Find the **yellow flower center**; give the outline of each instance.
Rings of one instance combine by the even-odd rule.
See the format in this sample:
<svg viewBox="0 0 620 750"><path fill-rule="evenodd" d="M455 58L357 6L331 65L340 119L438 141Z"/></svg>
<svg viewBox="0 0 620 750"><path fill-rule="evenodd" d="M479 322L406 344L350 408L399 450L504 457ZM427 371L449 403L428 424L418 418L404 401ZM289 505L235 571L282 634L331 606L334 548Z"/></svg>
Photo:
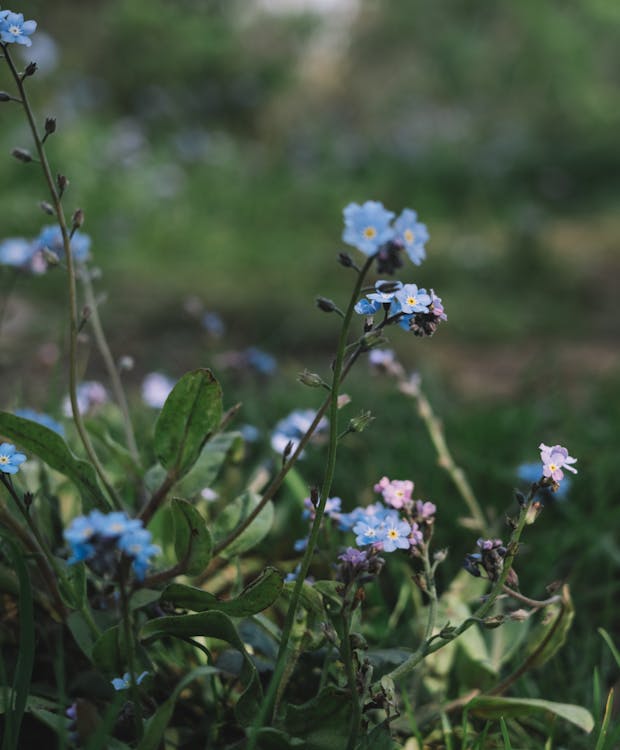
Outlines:
<svg viewBox="0 0 620 750"><path fill-rule="evenodd" d="M552 463L548 465L550 466L549 467L552 472L556 471L558 468L556 464Z"/></svg>
<svg viewBox="0 0 620 750"><path fill-rule="evenodd" d="M391 529L388 533L388 537L391 539L396 539L398 538L398 534L396 530L395 529Z"/></svg>
<svg viewBox="0 0 620 750"><path fill-rule="evenodd" d="M377 234L377 232L375 228L371 226L367 226L363 231L363 234L366 239L374 239Z"/></svg>
<svg viewBox="0 0 620 750"><path fill-rule="evenodd" d="M417 298L413 296L411 296L407 298L407 304L410 306L415 306L417 303Z"/></svg>
<svg viewBox="0 0 620 750"><path fill-rule="evenodd" d="M404 233L404 238L407 244L411 244L414 242L415 236L411 229L407 229Z"/></svg>

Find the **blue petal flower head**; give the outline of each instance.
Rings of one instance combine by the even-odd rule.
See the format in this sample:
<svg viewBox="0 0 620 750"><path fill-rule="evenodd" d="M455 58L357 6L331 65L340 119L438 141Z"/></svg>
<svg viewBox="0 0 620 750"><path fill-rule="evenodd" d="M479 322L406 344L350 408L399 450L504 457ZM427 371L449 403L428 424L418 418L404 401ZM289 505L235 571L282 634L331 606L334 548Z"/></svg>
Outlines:
<svg viewBox="0 0 620 750"><path fill-rule="evenodd" d="M0 41L5 44L14 43L30 47L32 42L29 37L37 29L37 24L35 20L24 21L23 14L9 11L0 11Z"/></svg>
<svg viewBox="0 0 620 750"><path fill-rule="evenodd" d="M16 452L15 446L9 443L2 443L0 446L0 472L8 474L16 474L19 470L20 465L27 460L26 455Z"/></svg>
<svg viewBox="0 0 620 750"><path fill-rule="evenodd" d="M113 678L111 682L115 690L119 691L129 689L131 684L131 675L127 672L120 678ZM136 677L136 684L140 685L141 683L148 674L148 671L145 671Z"/></svg>
<svg viewBox="0 0 620 750"><path fill-rule="evenodd" d="M366 315L372 315L381 309L381 303L376 301L371 301L366 298L364 298L357 302L354 308L355 312L359 314Z"/></svg>
<svg viewBox="0 0 620 750"><path fill-rule="evenodd" d="M405 209L394 223L394 227L396 234L393 241L402 246L412 262L416 265L420 265L426 256L425 245L429 238L429 234L426 225L417 221L417 213L410 209Z"/></svg>
<svg viewBox="0 0 620 750"><path fill-rule="evenodd" d="M394 301L394 305L398 305L398 310L406 314L410 314L418 312L427 312L432 300L430 296L423 287L419 289L416 284L406 284L395 294Z"/></svg>
<svg viewBox="0 0 620 750"><path fill-rule="evenodd" d="M42 425L62 436L65 434L64 426L48 415L34 411L34 410L26 408L27 409L21 409L15 410L14 414L22 418Z"/></svg>
<svg viewBox="0 0 620 750"><path fill-rule="evenodd" d="M397 292L403 288L403 284L399 281L380 280L375 283L375 292L371 293L367 295L368 299L381 304L387 304L391 302L395 296Z"/></svg>
<svg viewBox="0 0 620 750"><path fill-rule="evenodd" d="M300 440L309 428L311 424L316 416L316 412L311 409L306 410L296 410L292 412L286 417L277 423L271 436L271 445L274 451L281 455L289 441L293 444L292 452L295 450ZM327 430L328 424L327 418L322 417L312 438L320 438L321 434Z"/></svg>
<svg viewBox="0 0 620 750"><path fill-rule="evenodd" d="M359 521L353 528L353 533L356 534L356 544L362 546L384 542L385 538L385 527L381 518L374 518L367 517L366 521Z"/></svg>
<svg viewBox="0 0 620 750"><path fill-rule="evenodd" d="M409 536L411 531L411 525L396 515L389 515L384 522L384 529L383 552L391 552L397 549L408 549L410 546Z"/></svg>
<svg viewBox="0 0 620 750"><path fill-rule="evenodd" d="M20 268L24 268L28 266L36 250L35 244L23 238L8 238L0 242L0 264Z"/></svg>
<svg viewBox="0 0 620 750"><path fill-rule="evenodd" d="M127 533L133 532L142 529L143 525L141 519L130 519L125 512L114 511L103 516L97 524L97 531L102 537L107 538L119 537Z"/></svg>
<svg viewBox="0 0 620 750"><path fill-rule="evenodd" d="M123 551L126 555L133 558L132 565L137 578L142 581L150 564L150 558L160 553L160 548L156 545L151 544L152 536L150 532L143 528L131 528L121 536L118 542L118 548Z"/></svg>
<svg viewBox="0 0 620 750"><path fill-rule="evenodd" d="M48 225L42 229L35 243L41 248L46 248L60 258L64 258L64 247L61 230L58 225ZM70 245L73 258L78 262L84 262L90 259L90 252L91 240L89 236L78 231L76 231L71 239Z"/></svg>
<svg viewBox="0 0 620 750"><path fill-rule="evenodd" d="M380 246L393 238L394 232L390 223L395 214L385 209L382 203L374 201L367 201L362 205L351 203L343 211L345 226L342 237L344 242L355 247L367 256L372 256L377 252Z"/></svg>
<svg viewBox="0 0 620 750"><path fill-rule="evenodd" d="M246 351L247 364L261 375L273 375L277 369L277 363L275 358L266 352L256 347L249 347Z"/></svg>

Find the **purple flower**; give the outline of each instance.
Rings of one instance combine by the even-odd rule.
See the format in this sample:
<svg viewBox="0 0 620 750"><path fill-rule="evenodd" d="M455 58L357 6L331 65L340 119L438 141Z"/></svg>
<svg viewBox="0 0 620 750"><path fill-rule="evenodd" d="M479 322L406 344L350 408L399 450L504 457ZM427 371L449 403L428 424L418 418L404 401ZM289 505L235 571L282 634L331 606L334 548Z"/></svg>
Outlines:
<svg viewBox="0 0 620 750"><path fill-rule="evenodd" d="M573 464L578 460L568 455L567 449L561 446L557 445L551 447L542 443L538 446L541 452L541 458L543 465L543 476L551 479L555 482L560 482L564 477L563 469L576 473L578 471L570 465Z"/></svg>
<svg viewBox="0 0 620 750"><path fill-rule="evenodd" d="M368 560L368 552L352 547L348 547L345 552L338 556L338 559L353 566L362 566L366 564Z"/></svg>
<svg viewBox="0 0 620 750"><path fill-rule="evenodd" d="M394 228L397 234L394 238L394 242L402 246L412 262L416 265L420 265L426 256L425 245L429 238L429 234L425 225L417 221L417 213L410 209L404 209L401 214L394 223Z"/></svg>
<svg viewBox="0 0 620 750"><path fill-rule="evenodd" d="M154 372L147 375L142 383L141 390L142 399L146 405L155 408L162 408L168 396L174 387L175 381L160 373Z"/></svg>
<svg viewBox="0 0 620 750"><path fill-rule="evenodd" d="M413 522L411 526L411 533L409 539L411 546L416 546L420 545L423 541L423 533L421 532L417 523Z"/></svg>
<svg viewBox="0 0 620 750"><path fill-rule="evenodd" d="M476 542L476 544L481 550L486 551L496 549L502 547L503 543L501 539L487 539L479 538Z"/></svg>
<svg viewBox="0 0 620 750"><path fill-rule="evenodd" d="M436 317L443 321L447 321L447 316L445 313L444 308L442 304L442 299L436 295L433 289L431 289L430 292L431 299L430 312Z"/></svg>
<svg viewBox="0 0 620 750"><path fill-rule="evenodd" d="M19 470L20 465L27 460L26 455L16 452L15 446L9 443L2 443L0 446L0 472L7 474L16 474Z"/></svg>
<svg viewBox="0 0 620 750"><path fill-rule="evenodd" d="M37 29L37 22L33 20L25 21L22 13L14 13L10 11L0 11L0 41L5 44L14 43L30 47L32 43L30 36Z"/></svg>
<svg viewBox="0 0 620 750"><path fill-rule="evenodd" d="M76 392L79 414L85 414L99 406L103 405L109 400L109 396L105 387L100 383L96 381L84 381L77 386ZM72 417L72 410L70 398L67 396L63 399L62 408L63 414L68 417Z"/></svg>
<svg viewBox="0 0 620 750"><path fill-rule="evenodd" d="M416 517L420 520L428 520L434 515L436 511L436 507L433 503L428 501L424 502L418 499L415 503L415 513Z"/></svg>
<svg viewBox="0 0 620 750"><path fill-rule="evenodd" d="M379 247L393 237L394 231L390 225L394 213L385 209L382 203L374 201L367 201L362 205L351 203L343 210L345 226L342 237L344 242L355 247L367 256L372 256L378 251Z"/></svg>

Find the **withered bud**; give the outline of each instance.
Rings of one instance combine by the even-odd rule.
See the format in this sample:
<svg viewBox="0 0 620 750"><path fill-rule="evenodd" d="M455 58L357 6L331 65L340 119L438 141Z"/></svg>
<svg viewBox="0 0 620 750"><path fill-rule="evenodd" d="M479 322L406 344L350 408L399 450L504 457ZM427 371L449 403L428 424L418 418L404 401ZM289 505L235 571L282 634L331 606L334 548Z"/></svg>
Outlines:
<svg viewBox="0 0 620 750"><path fill-rule="evenodd" d="M294 444L292 440L289 440L286 445L282 454L282 458L285 462L291 454L292 453Z"/></svg>
<svg viewBox="0 0 620 750"><path fill-rule="evenodd" d="M333 301L327 298L319 296L316 300L317 307L322 311L330 313L336 311L337 307Z"/></svg>
<svg viewBox="0 0 620 750"><path fill-rule="evenodd" d="M65 175L59 173L57 174L56 183L61 195L62 195L68 186L69 185L69 181Z"/></svg>
<svg viewBox="0 0 620 750"><path fill-rule="evenodd" d="M315 509L318 505L320 497L319 489L315 486L313 486L310 490L310 499Z"/></svg>
<svg viewBox="0 0 620 750"><path fill-rule="evenodd" d="M53 134L56 130L56 118L50 117L45 118L44 130L46 136Z"/></svg>
<svg viewBox="0 0 620 750"><path fill-rule="evenodd" d="M72 217L72 227L77 229L83 225L84 221L84 213L82 209L78 208L74 213Z"/></svg>
<svg viewBox="0 0 620 750"><path fill-rule="evenodd" d="M448 555L448 550L446 549L441 549L443 550L439 550L434 553L433 558L435 562L440 563L444 562Z"/></svg>
<svg viewBox="0 0 620 750"><path fill-rule="evenodd" d="M32 156L28 150L20 148L16 148L12 149L11 154L14 158L22 162L27 163L31 162L33 160Z"/></svg>
<svg viewBox="0 0 620 750"><path fill-rule="evenodd" d="M321 377L317 373L313 373L304 368L304 371L298 374L297 380L304 385L311 387L321 387L326 385Z"/></svg>
<svg viewBox="0 0 620 750"><path fill-rule="evenodd" d="M38 67L37 63L33 61L33 62L28 63L23 73L23 78L29 77L34 75L37 71Z"/></svg>
<svg viewBox="0 0 620 750"><path fill-rule="evenodd" d="M523 609L519 609L512 612L508 615L509 619L514 621L521 622L527 620L531 614L527 610Z"/></svg>
<svg viewBox="0 0 620 750"><path fill-rule="evenodd" d="M52 205L48 202L44 201L39 202L39 206L43 212L49 215L54 215L54 209Z"/></svg>

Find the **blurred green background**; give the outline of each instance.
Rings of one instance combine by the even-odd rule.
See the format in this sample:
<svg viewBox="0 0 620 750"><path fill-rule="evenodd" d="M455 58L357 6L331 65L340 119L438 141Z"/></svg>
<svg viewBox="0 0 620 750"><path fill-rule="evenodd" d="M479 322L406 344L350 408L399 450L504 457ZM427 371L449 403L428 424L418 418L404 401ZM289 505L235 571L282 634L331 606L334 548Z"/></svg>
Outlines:
<svg viewBox="0 0 620 750"><path fill-rule="evenodd" d="M493 3L479 1L253 0L100 0L87 3L39 1L12 8L40 21L35 43L25 56L41 63L29 86L38 113L57 117L58 133L48 142L51 162L71 180L65 208L83 207L108 300L100 309L116 355L133 355L137 365L126 377L132 387L152 368L176 377L192 367L214 365L232 402L244 401L243 419L267 430L292 407L316 405L316 395L293 380L303 366L327 375L338 322L314 308L317 293L345 304L352 279L336 262L345 204L377 199L396 212L413 207L431 230L427 262L404 270L403 280L434 287L443 298L450 321L429 341L394 332L392 343L407 368L420 370L453 447L482 500L501 511L508 506L517 463L537 460L537 443L564 443L580 462L570 501L548 508L533 531L519 570L524 589L537 596L552 579L569 578L578 609L573 643L537 683L525 683L524 692L589 704L593 666L610 682L614 670L595 630L600 624L620 638L617 608L620 548L612 521L620 485L615 468L620 418L618 338L618 200L620 188L619 4L611 0ZM455 521L462 511L447 480L440 475L418 419L392 388L361 369L350 380L353 408L371 408L378 419L371 430L342 450L335 491L353 496L384 474L416 479L419 490L447 510L438 543L451 544L454 570L473 543ZM7 306L2 335L3 406L26 405L50 410L65 386L49 344L62 346L64 283L59 272L42 278L18 279ZM35 236L46 220L36 207L45 194L39 171L4 156L0 173L1 236ZM270 380L217 368L223 351L255 345L277 356L280 373ZM0 153L30 144L22 116L14 106L1 105ZM198 318L206 310L219 313L227 331L221 340L205 331ZM86 374L102 377L101 362L92 350ZM305 479L316 482L321 462L308 462ZM1 277L5 300L11 278Z"/></svg>

